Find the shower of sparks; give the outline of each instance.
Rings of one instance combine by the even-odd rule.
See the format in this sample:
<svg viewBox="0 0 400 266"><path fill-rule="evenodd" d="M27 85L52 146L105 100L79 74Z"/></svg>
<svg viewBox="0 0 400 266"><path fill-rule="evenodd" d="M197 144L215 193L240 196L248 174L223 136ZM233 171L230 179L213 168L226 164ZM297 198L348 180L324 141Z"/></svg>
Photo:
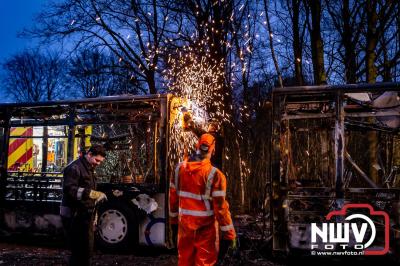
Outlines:
<svg viewBox="0 0 400 266"><path fill-rule="evenodd" d="M231 101L223 101L227 95L235 98L235 90L228 92L223 87L225 82L232 87L240 85L241 77L252 71L254 67L248 58L252 58L257 46L254 42L262 42L267 33L263 31L253 35L251 24L244 23L244 28L234 28L231 33L226 33L221 26L230 23L234 26L236 21L246 16L246 10L251 10L248 5L242 4L233 9L231 14L227 14L225 20L215 21L210 15L201 26L205 33L203 40L198 40L201 35L198 31L179 32L168 36L164 41L164 45L159 46L153 41L146 39L146 32L121 32L121 36L125 37L129 44L133 45L143 41L143 50L139 56L144 57L143 63L138 65L138 69L142 74L149 70L156 70L161 67L161 71L167 82L166 87L184 100L175 106L175 113L170 125L170 143L169 155L174 163L183 160L185 151L189 154L193 151L198 138L191 132L183 130L182 125L183 115L182 109L184 105L193 116L193 120L205 129L209 120L214 118L221 123L230 124L231 128L235 128L232 115L234 109L240 112L235 121L241 122L243 118L251 119L251 109L247 106L233 108ZM232 59L228 57L226 61L216 59L212 56L220 44L237 56ZM237 161L241 168L241 175L246 177L250 175L251 164L245 157ZM136 26L140 26L142 21L158 17L157 13L145 12L139 17L132 17ZM252 17L267 26L266 13L258 11L251 16L247 15L248 21ZM236 161L238 153L226 146L224 152L226 160ZM184 46L171 53L171 48L181 45L189 36L192 41L197 39L197 44L192 46ZM68 28L80 27L82 23L78 18L66 21ZM285 41L278 32L270 36L277 41L276 45L283 45ZM169 53L169 57L166 66L157 62L160 55L164 56ZM229 133L241 141L246 137L238 129L233 133ZM101 25L107 16L101 15L94 17L96 24ZM227 34L226 38L218 38L220 42L213 42L212 36L219 36L215 34L223 36ZM233 36L243 36L237 48ZM129 58L118 57L118 63L122 63ZM196 6L196 15L200 15L201 7ZM312 63L304 58L300 61L309 65ZM219 5L225 1L213 1L213 5ZM164 18L164 22L172 20L167 14ZM130 79L134 79L135 75L131 74ZM224 106L224 102L229 104Z"/></svg>
<svg viewBox="0 0 400 266"><path fill-rule="evenodd" d="M207 122L211 119L221 122L224 121L229 121L227 113L224 110L223 103L224 99L223 88L225 79L224 62L215 60L207 49L202 44L195 47L185 46L175 54L171 54L168 59L169 69L166 74L168 89L184 100L183 104L174 108L179 109L171 128L172 143L170 153L174 162L183 161L184 155L192 153L197 142L197 138L192 132L184 131L182 127L183 116L182 107L184 106L191 114L196 124L201 126L206 129Z"/></svg>
<svg viewBox="0 0 400 266"><path fill-rule="evenodd" d="M183 113L178 110L178 114L172 122L170 130L171 141L170 144L169 149L170 162L174 165L170 165L173 167L179 162L183 161L184 157L189 155L193 151L197 141L195 134L189 131L184 131L182 127ZM176 107L177 108L182 108L180 107Z"/></svg>

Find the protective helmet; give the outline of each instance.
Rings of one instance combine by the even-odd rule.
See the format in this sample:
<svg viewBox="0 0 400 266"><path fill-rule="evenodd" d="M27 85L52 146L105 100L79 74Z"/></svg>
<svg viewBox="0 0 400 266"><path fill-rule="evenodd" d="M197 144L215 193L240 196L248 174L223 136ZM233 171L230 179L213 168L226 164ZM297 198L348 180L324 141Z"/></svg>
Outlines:
<svg viewBox="0 0 400 266"><path fill-rule="evenodd" d="M195 148L203 153L207 153L212 152L215 150L215 138L212 134L206 133L202 135L201 136Z"/></svg>

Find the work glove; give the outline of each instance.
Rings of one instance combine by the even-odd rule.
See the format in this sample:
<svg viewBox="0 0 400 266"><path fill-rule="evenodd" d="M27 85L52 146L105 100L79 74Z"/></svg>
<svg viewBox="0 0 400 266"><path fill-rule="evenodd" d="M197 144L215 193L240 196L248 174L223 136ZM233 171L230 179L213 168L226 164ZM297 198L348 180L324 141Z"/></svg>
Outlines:
<svg viewBox="0 0 400 266"><path fill-rule="evenodd" d="M185 112L183 116L184 122L186 122L186 123L192 120L192 117L190 113L189 112Z"/></svg>
<svg viewBox="0 0 400 266"><path fill-rule="evenodd" d="M220 246L218 258L218 261L223 261L227 254L229 249L236 250L237 246L237 240L236 238L232 240L228 240L222 239L220 242Z"/></svg>
<svg viewBox="0 0 400 266"><path fill-rule="evenodd" d="M100 202L107 200L107 199L106 195L102 192L94 190L91 190L89 195L89 199L90 198L95 200L95 204L98 204Z"/></svg>
<svg viewBox="0 0 400 266"><path fill-rule="evenodd" d="M237 238L236 238L232 240L231 243L230 248L234 250L238 249L237 248Z"/></svg>
<svg viewBox="0 0 400 266"><path fill-rule="evenodd" d="M183 122L182 126L184 130L189 130L193 127L194 123L192 119L192 115L188 112L185 112L183 115Z"/></svg>

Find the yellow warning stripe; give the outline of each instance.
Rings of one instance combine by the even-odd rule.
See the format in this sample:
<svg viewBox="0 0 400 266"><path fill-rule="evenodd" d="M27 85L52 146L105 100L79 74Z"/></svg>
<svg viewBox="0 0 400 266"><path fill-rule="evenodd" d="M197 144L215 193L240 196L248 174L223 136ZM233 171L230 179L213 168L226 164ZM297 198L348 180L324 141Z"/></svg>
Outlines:
<svg viewBox="0 0 400 266"><path fill-rule="evenodd" d="M24 154L32 148L33 144L33 140L31 139L27 139L26 141L10 154L9 153L8 162L8 167L10 167L17 162L17 160L21 158ZM30 160L33 158L31 157L29 158L27 158L27 163L29 163L28 160Z"/></svg>
<svg viewBox="0 0 400 266"><path fill-rule="evenodd" d="M11 137L18 137L24 135L26 131L30 129L29 127L18 127L16 128L12 128L10 134ZM9 145L10 145L19 138L10 138Z"/></svg>

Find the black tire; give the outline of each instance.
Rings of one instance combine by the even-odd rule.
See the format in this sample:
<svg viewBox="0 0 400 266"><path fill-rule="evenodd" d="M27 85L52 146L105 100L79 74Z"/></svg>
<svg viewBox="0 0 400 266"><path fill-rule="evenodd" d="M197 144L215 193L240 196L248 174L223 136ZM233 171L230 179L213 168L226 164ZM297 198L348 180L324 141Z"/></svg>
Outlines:
<svg viewBox="0 0 400 266"><path fill-rule="evenodd" d="M129 251L133 247L137 246L138 240L138 230L139 232L137 217L134 207L131 207L125 203L121 202L110 201L100 205L98 209L98 215L96 235L96 247L103 251L110 252L114 252Z"/></svg>

